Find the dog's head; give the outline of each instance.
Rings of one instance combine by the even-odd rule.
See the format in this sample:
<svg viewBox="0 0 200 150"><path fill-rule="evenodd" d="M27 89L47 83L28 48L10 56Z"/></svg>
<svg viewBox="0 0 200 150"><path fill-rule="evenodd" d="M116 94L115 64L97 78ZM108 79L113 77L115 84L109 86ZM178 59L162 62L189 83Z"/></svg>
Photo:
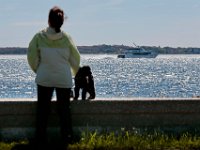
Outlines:
<svg viewBox="0 0 200 150"><path fill-rule="evenodd" d="M81 73L86 76L88 76L92 74L90 66L83 66L81 69Z"/></svg>

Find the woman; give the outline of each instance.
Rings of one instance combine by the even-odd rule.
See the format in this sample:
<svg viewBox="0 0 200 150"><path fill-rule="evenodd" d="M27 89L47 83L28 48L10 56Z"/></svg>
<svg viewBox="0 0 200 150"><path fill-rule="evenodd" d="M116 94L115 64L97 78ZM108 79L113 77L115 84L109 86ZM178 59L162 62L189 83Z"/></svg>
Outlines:
<svg viewBox="0 0 200 150"><path fill-rule="evenodd" d="M44 145L47 141L47 137L46 132L47 126L48 114L50 110L50 104L54 90L56 91L57 102L58 112L60 119L61 135L63 142L70 142L72 135L72 131L70 109L70 94L72 86L72 72L75 76L79 68L80 62L80 55L77 49L72 40L68 34L61 30L61 26L63 25L64 21L64 12L60 8L55 6L51 9L49 13L48 22L49 26L45 29L35 35L29 44L27 56L28 62L32 70L36 73L37 95L37 105L36 128L36 136L37 144Z"/></svg>

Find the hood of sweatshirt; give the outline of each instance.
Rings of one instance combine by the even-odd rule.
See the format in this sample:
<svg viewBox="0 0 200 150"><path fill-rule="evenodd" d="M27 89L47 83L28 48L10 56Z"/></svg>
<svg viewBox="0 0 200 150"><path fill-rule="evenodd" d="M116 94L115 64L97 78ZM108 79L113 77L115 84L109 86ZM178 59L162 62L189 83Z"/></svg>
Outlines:
<svg viewBox="0 0 200 150"><path fill-rule="evenodd" d="M48 27L42 31L42 34L48 38L48 39L53 40L57 40L62 38L63 36L63 32L62 31L58 33L56 32L54 28Z"/></svg>

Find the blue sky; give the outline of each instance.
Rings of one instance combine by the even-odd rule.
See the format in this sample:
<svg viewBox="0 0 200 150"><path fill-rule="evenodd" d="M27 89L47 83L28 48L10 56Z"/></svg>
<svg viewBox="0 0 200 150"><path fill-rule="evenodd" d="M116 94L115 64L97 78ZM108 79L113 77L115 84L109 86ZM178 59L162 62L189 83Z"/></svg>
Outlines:
<svg viewBox="0 0 200 150"><path fill-rule="evenodd" d="M200 47L200 0L1 0L0 11L0 47L27 47L29 42L35 33L46 27L47 27L49 9L55 5L59 6L64 10L66 15L68 18L65 22L62 29L70 34L77 45L97 45L101 44L118 45L124 44L125 45L130 45L134 42L139 45L148 46L159 46L163 47L167 46L174 47Z"/></svg>

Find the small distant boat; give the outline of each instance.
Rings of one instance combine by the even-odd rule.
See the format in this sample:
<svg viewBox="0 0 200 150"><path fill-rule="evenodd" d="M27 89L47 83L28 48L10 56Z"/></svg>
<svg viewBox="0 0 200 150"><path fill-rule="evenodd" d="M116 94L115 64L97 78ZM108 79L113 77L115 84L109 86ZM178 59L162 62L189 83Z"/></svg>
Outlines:
<svg viewBox="0 0 200 150"><path fill-rule="evenodd" d="M159 54L149 51L145 50L145 49L140 47L133 43L135 46L136 47L131 47L131 48L120 50L120 54L116 57L121 58L154 58Z"/></svg>

